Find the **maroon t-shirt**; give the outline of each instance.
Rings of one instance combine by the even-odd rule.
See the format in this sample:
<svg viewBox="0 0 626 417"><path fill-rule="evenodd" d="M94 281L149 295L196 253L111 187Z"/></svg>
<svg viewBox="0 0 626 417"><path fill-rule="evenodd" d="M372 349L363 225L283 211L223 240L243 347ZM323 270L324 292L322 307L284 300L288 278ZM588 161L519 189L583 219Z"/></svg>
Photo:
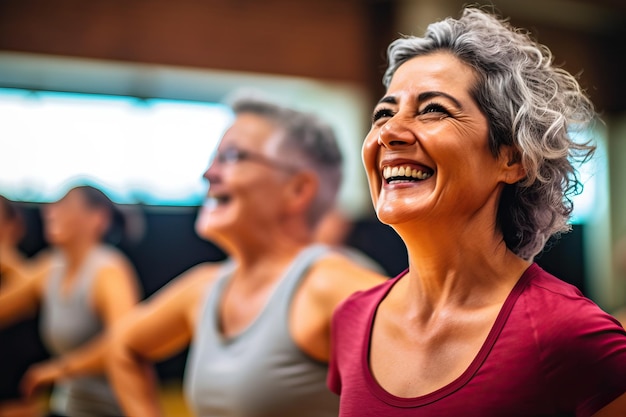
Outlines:
<svg viewBox="0 0 626 417"><path fill-rule="evenodd" d="M374 315L378 305L402 275L370 290L354 294L339 307L333 319L332 332L333 345L328 380L329 389L341 396L339 417L449 417L453 416L478 417L590 416L626 391L626 333L618 322L585 297L574 287L554 277L533 263L524 273L505 302L484 344L467 370L456 380L432 393L414 398L399 398L385 391L373 378L369 365L369 346Z"/></svg>

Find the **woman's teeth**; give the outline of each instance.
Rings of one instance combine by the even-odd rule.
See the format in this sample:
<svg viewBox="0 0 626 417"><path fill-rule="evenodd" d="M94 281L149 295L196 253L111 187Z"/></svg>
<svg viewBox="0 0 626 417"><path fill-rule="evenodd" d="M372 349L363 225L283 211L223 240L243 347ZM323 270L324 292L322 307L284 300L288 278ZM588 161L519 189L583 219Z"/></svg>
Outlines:
<svg viewBox="0 0 626 417"><path fill-rule="evenodd" d="M421 170L415 169L408 166L395 166L393 167L387 166L383 168L383 175L384 179L388 181L399 180L413 180L417 181L426 179L432 176L432 173L424 172Z"/></svg>

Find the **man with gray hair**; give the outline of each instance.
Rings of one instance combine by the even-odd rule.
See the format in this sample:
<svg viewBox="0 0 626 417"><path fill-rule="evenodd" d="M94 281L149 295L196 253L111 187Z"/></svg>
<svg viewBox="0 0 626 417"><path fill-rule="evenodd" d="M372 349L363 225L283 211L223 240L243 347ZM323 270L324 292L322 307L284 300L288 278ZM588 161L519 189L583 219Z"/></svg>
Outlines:
<svg viewBox="0 0 626 417"><path fill-rule="evenodd" d="M332 249L314 242L316 224L334 205L341 178L341 156L333 130L314 116L262 101L246 99L237 101L232 105L236 118L225 134L204 177L210 182L207 197L196 222L197 234L218 244L230 257L222 264L201 264L184 273L146 302L113 334L109 368L116 391L127 414L134 416L159 416L160 412L150 381L142 377L143 363L165 359L192 341L185 377L185 389L189 403L197 416L298 417L337 416L339 400L325 386L330 347L330 320L336 306L355 291L364 290L381 282L384 278Z"/></svg>

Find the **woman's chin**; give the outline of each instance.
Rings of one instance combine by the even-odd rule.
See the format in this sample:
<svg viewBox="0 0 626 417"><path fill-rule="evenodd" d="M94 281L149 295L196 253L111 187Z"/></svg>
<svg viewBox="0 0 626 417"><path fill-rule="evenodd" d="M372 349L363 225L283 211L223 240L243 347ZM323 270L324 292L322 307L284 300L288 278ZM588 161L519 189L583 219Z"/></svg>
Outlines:
<svg viewBox="0 0 626 417"><path fill-rule="evenodd" d="M44 236L47 243L51 245L58 246L64 244L66 240L61 233L50 232L46 232Z"/></svg>
<svg viewBox="0 0 626 417"><path fill-rule="evenodd" d="M377 218L383 223L390 226L407 222L414 218L415 214L408 208L394 202L383 203L379 201L376 210Z"/></svg>
<svg viewBox="0 0 626 417"><path fill-rule="evenodd" d="M195 225L195 230L197 235L202 238L206 240L213 240L220 235L220 230L223 229L213 222L201 222L197 221Z"/></svg>

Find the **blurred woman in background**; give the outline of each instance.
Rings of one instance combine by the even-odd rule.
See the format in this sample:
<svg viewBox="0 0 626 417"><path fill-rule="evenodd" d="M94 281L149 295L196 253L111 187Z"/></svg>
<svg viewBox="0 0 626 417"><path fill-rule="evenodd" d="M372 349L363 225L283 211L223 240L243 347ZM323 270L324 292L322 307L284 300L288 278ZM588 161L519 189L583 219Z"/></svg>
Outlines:
<svg viewBox="0 0 626 417"><path fill-rule="evenodd" d="M52 248L34 272L21 282L0 293L0 327L19 320L41 303L41 335L54 358L30 368L22 382L22 389L28 397L38 388L54 382L55 386L50 403L51 415L73 417L118 416L123 414L103 373L104 363L105 339L101 334L133 307L140 297L134 270L127 258L115 248L102 242L112 233L120 233L123 229L123 217L108 197L100 190L91 186L79 186L72 189L60 200L43 208L43 216L45 236ZM22 275L16 259L1 259L3 270ZM82 375L73 377L77 372Z"/></svg>

